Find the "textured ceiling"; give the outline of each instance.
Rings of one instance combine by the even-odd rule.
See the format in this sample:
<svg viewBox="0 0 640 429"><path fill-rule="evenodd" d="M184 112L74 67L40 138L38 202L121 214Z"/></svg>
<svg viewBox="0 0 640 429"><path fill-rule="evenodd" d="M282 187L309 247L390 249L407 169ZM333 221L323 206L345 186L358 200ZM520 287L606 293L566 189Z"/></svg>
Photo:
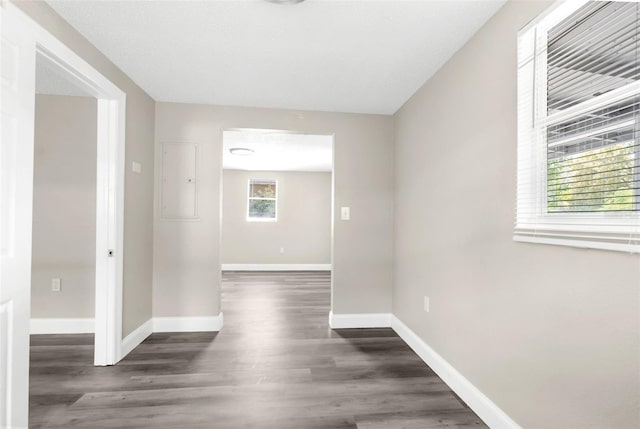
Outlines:
<svg viewBox="0 0 640 429"><path fill-rule="evenodd" d="M331 136L297 134L267 131L237 130L239 131L224 131L223 136L223 169L262 171L304 171L327 172L332 171L332 144L333 140ZM238 147L251 149L255 152L248 156L230 154L229 149Z"/></svg>
<svg viewBox="0 0 640 429"><path fill-rule="evenodd" d="M49 0L50 5L157 101L349 112L392 114L494 14L504 1L309 0L296 5L282 5L260 0L206 1L80 1Z"/></svg>

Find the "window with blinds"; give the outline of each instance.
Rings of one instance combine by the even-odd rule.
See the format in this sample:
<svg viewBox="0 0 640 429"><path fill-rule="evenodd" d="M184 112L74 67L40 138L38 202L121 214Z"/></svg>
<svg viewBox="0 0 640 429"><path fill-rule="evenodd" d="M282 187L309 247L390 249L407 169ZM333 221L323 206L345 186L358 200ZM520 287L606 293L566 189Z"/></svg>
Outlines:
<svg viewBox="0 0 640 429"><path fill-rule="evenodd" d="M518 173L517 218L514 239L522 241L542 242L617 250L640 251L640 4L636 2L571 1L559 4L520 32L518 43Z"/></svg>

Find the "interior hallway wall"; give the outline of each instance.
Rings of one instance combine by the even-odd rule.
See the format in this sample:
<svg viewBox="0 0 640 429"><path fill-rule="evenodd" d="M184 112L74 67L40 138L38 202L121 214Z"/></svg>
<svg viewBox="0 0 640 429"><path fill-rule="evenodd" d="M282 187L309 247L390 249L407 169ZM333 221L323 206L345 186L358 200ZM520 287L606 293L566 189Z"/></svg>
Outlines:
<svg viewBox="0 0 640 429"><path fill-rule="evenodd" d="M46 95L37 95L35 100L34 175L31 318L93 318L95 309L96 176L97 122L97 102L95 98ZM51 292L51 278L61 278L62 287L60 292Z"/></svg>
<svg viewBox="0 0 640 429"><path fill-rule="evenodd" d="M550 3L510 1L408 101L396 115L396 239L393 313L524 428L640 428L640 255L557 246L520 243L512 241L516 201L516 32L540 13ZM430 296L430 313L423 311L423 296Z"/></svg>
<svg viewBox="0 0 640 429"><path fill-rule="evenodd" d="M230 170L224 169L223 174L222 256L222 264L331 264L331 172L252 171ZM249 179L277 179L277 222L247 222L248 183Z"/></svg>
<svg viewBox="0 0 640 429"><path fill-rule="evenodd" d="M226 129L246 128L288 130L312 134L334 135L334 170L333 181L335 204L332 216L334 238L332 284L333 313L385 313L391 310L393 199L393 120L392 116L315 112L171 103L159 102L156 109L156 209L154 247L154 316L214 316L220 313L221 214L222 158L222 132ZM176 143L185 142L198 143L198 203L199 219L187 221L162 220L159 215L159 199L161 190L160 143ZM338 211L341 206L351 206L351 221L341 221Z"/></svg>
<svg viewBox="0 0 640 429"><path fill-rule="evenodd" d="M155 101L69 24L58 15L46 2L40 1L22 0L14 3L35 21L100 72L126 93L126 140L125 163L124 252L123 318L122 331L124 337L152 317L153 192ZM142 170L140 174L132 172L131 166L133 161L142 163Z"/></svg>

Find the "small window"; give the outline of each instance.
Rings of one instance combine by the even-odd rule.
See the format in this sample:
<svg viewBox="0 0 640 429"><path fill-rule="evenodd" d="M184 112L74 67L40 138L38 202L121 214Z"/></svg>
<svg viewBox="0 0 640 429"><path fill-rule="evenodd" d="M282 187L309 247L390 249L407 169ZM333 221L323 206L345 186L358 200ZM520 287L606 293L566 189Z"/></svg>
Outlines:
<svg viewBox="0 0 640 429"><path fill-rule="evenodd" d="M277 180L250 179L248 189L248 200L247 221L277 221Z"/></svg>
<svg viewBox="0 0 640 429"><path fill-rule="evenodd" d="M514 240L521 241L640 252L640 4L635 2L568 1L559 3L519 33L518 44L518 164L517 217Z"/></svg>

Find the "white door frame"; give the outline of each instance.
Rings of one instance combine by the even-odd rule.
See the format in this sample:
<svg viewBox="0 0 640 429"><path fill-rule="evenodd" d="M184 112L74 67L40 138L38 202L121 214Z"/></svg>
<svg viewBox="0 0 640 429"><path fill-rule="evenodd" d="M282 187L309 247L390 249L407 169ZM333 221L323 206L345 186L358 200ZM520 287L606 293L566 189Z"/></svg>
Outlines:
<svg viewBox="0 0 640 429"><path fill-rule="evenodd" d="M48 61L67 74L76 86L97 98L97 166L96 189L96 254L95 287L95 345L94 364L102 366L115 364L121 359L122 327L123 246L124 202L125 115L126 103L126 94L89 64L51 34L32 20L28 19L36 36L36 50L39 60Z"/></svg>
<svg viewBox="0 0 640 429"><path fill-rule="evenodd" d="M223 188L224 158L224 133L236 131L252 133L265 134L273 133L278 134L308 135L321 136L331 138L332 161L331 180L331 257L330 270L332 274L330 282L330 309L328 317L333 313L334 303L334 247L335 241L334 237L335 231L335 139L335 133L309 130L299 131L292 129L249 128L245 127L223 127L220 131L220 162L219 167L220 171L219 198L220 209L222 214L224 202ZM223 223L222 216L220 216L219 223L219 249L222 249L222 237ZM219 267L219 273L221 274L223 270L222 257L220 252ZM220 286L219 297L220 306L222 306L222 289ZM220 279L220 285L222 284Z"/></svg>
<svg viewBox="0 0 640 429"><path fill-rule="evenodd" d="M0 323L0 379L0 427L27 427L29 411L29 328L31 292L31 267L33 196L35 65L36 57L54 64L76 85L97 98L97 125L96 230L95 365L113 365L121 359L122 339L122 293L123 271L125 118L126 94L8 0L0 0L0 14L2 24L0 58L2 74L1 88L8 93L0 99L2 139L0 149L3 167L0 173L0 188L2 207L0 214ZM109 250L113 250L113 257L108 255Z"/></svg>

